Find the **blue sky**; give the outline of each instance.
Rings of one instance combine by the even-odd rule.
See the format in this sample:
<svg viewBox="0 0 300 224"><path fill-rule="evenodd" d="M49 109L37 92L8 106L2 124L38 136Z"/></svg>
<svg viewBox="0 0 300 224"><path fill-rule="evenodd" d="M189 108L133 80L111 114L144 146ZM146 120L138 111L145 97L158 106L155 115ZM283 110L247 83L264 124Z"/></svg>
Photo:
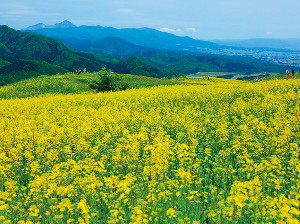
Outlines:
<svg viewBox="0 0 300 224"><path fill-rule="evenodd" d="M68 20L78 26L83 25L94 25L109 26L119 28L133 28L146 27L153 28L183 36L187 35L194 38L207 40L220 39L276 38L300 38L300 19L299 15L300 5L300 0L50 0L0 0L0 24L9 26L16 29L21 29L41 22L50 25L60 22L64 20Z"/></svg>

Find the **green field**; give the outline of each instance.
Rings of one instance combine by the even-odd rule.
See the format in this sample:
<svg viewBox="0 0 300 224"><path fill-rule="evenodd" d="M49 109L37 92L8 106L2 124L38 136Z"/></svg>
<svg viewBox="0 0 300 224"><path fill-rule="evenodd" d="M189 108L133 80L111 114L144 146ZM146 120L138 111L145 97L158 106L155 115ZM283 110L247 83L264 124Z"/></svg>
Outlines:
<svg viewBox="0 0 300 224"><path fill-rule="evenodd" d="M1 87L0 88L0 98L4 99L17 98L23 98L42 95L45 94L63 94L86 93L93 93L89 86L93 80L98 78L98 73L83 73L79 74L69 73L61 74L50 76L45 75L32 78L21 81ZM163 85L171 85L178 84L182 83L181 80L170 79L164 78L161 79L149 77L132 75L128 74L120 74L119 76L122 82L129 83L131 88L137 88L154 86Z"/></svg>

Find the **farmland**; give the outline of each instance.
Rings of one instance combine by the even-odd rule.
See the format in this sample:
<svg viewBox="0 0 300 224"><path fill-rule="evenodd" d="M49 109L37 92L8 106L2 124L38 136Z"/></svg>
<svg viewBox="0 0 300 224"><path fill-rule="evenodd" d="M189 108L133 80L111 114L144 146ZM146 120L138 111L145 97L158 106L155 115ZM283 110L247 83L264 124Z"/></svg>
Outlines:
<svg viewBox="0 0 300 224"><path fill-rule="evenodd" d="M162 85L116 92L96 93L87 92L83 85L80 93L70 91L68 95L49 92L45 95L32 93L22 98L23 90L8 98L0 101L0 223L189 223L193 224L208 223L299 223L300 217L300 153L300 96L300 79L278 79L256 82L216 79L189 78L173 85ZM0 91L8 93L6 85Z"/></svg>

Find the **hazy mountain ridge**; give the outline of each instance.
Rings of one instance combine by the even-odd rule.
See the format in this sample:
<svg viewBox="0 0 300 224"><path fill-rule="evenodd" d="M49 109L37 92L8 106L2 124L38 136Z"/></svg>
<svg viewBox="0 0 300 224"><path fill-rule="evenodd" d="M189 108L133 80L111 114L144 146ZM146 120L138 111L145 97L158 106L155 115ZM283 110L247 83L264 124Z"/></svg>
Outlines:
<svg viewBox="0 0 300 224"><path fill-rule="evenodd" d="M112 55L117 57L124 56L131 56L137 54L138 52L145 51L149 51L154 50L154 49L141 46L133 44L129 42L118 37L105 37L105 38L94 41L86 40L82 40L77 38L65 39L59 39L63 42L69 47L85 51L94 51L103 54L107 54Z"/></svg>
<svg viewBox="0 0 300 224"><path fill-rule="evenodd" d="M28 27L23 30L32 30L45 29L62 28L67 28L76 27L76 26L67 20L64 21L60 23L57 23L53 25L46 25L43 23L39 23L35 25L31 26Z"/></svg>
<svg viewBox="0 0 300 224"><path fill-rule="evenodd" d="M183 37L149 28L127 28L119 29L111 27L95 26L80 26L78 27L68 27L64 29L56 28L41 28L33 30L24 29L24 31L27 31L41 34L58 39L63 39L63 40L75 38L82 40L97 41L104 38L109 37L118 37L133 44L151 48L170 50L174 50L189 51L199 52L203 48L210 48L217 49L225 47L212 42L193 39L189 37Z"/></svg>
<svg viewBox="0 0 300 224"><path fill-rule="evenodd" d="M262 38L258 38L242 40L222 40L206 41L195 39L188 37L177 36L173 34L149 28L125 28L119 29L111 27L95 26L91 26L83 25L78 27L66 20L62 22L52 25L46 25L41 23L25 28L24 31L29 31L60 39L69 39L75 37L80 40L85 40L96 41L108 37L118 37L133 44L153 48L172 50L185 50L189 51L200 52L206 48L213 49L224 49L232 47L235 48L262 48L294 50L300 50L300 39L286 39L272 38L266 39ZM63 32L63 29L68 29L67 32Z"/></svg>

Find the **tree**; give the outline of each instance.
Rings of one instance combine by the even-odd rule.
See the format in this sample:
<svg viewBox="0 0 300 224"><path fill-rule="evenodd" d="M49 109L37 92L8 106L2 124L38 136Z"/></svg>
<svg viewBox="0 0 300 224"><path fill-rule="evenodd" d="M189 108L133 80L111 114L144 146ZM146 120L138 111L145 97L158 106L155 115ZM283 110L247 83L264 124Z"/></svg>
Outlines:
<svg viewBox="0 0 300 224"><path fill-rule="evenodd" d="M97 80L93 80L92 84L90 84L90 88L97 91L98 92L105 92L121 90L125 90L129 88L131 86L127 83L122 83L120 78L119 75L118 75L114 73L109 69L110 70L106 70L106 68L102 68L100 72L98 73L99 77L99 79Z"/></svg>

